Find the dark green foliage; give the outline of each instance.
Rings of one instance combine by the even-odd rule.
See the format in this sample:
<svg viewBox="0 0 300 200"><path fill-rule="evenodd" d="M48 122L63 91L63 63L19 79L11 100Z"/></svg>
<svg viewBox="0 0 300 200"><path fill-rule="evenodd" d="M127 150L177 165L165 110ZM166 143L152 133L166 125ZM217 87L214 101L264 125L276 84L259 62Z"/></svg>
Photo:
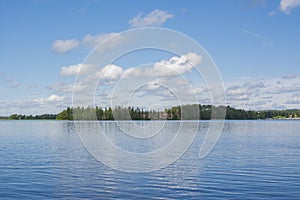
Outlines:
<svg viewBox="0 0 300 200"><path fill-rule="evenodd" d="M9 118L10 117L4 116L0 116L0 120L8 120Z"/></svg>
<svg viewBox="0 0 300 200"><path fill-rule="evenodd" d="M81 107L83 108L67 108L69 109L63 111L57 115L57 119L62 120L114 120L116 117L116 120L149 120L152 113L139 108L130 107L126 108L122 107L117 107L113 109L109 107L110 108L104 108L104 109L97 107L93 108L89 107L85 108ZM160 119L159 117L156 119Z"/></svg>
<svg viewBox="0 0 300 200"><path fill-rule="evenodd" d="M18 114L13 114L8 117L4 117L0 116L0 119L21 120L35 120L46 119L69 120L166 120L200 120L221 119L225 116L225 119L232 120L242 120L265 119L297 118L300 117L300 109L282 110L271 110L257 111L240 109L236 109L229 106L217 106L192 104L194 105L173 106L175 107L168 108L163 111L158 111L152 110L148 111L135 107L127 107L103 108L97 107L93 108L91 107L83 108L85 107L71 108L69 107L58 114L48 114L29 116Z"/></svg>
<svg viewBox="0 0 300 200"><path fill-rule="evenodd" d="M57 113L56 119L61 120L73 120L73 114L72 109L68 107L67 109L58 114Z"/></svg>
<svg viewBox="0 0 300 200"><path fill-rule="evenodd" d="M200 105L195 104L191 105L178 106L172 107L163 111L156 111L154 110L146 111L137 107L116 107L113 109L109 107L104 109L97 107L93 108L89 107L85 108L68 108L57 115L56 119L63 120L160 120L164 119L171 120L210 120L212 117L212 111L214 111L214 119L221 119L225 116L225 112L227 109L226 119L259 119L258 112L252 111L239 110L229 107L216 107L209 105Z"/></svg>
<svg viewBox="0 0 300 200"><path fill-rule="evenodd" d="M156 111L154 110L146 111L137 107L138 108L130 107L126 108L122 107L110 108L105 108L103 109L98 107L94 108L68 108L57 115L57 119L66 120L73 120L72 112L75 116L75 120L143 120L160 120L164 119L171 120L210 120L212 116L216 119L222 119L225 114L225 119L232 120L250 120L257 119L280 118L294 118L300 116L300 110L280 110L282 111L275 110L257 111L240 109L236 109L229 106L226 107L222 106L217 107L210 105L200 105L194 104L192 105L175 106L161 111ZM211 113L214 112L214 115Z"/></svg>
<svg viewBox="0 0 300 200"><path fill-rule="evenodd" d="M13 114L8 117L6 117L6 119L15 120L51 120L56 119L57 115L55 114L50 114L34 115L36 116L30 115L26 116L26 115L17 114Z"/></svg>

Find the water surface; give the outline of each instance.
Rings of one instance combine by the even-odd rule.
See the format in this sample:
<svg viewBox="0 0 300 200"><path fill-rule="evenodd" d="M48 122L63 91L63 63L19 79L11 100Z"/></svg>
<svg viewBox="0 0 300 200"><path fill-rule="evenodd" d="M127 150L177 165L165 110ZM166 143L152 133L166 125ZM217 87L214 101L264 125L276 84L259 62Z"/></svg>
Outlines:
<svg viewBox="0 0 300 200"><path fill-rule="evenodd" d="M280 120L268 121L263 120L259 121L226 121L222 135L212 152L204 160L198 157L199 149L209 122L201 122L194 142L180 159L163 169L148 173L127 173L114 170L104 165L88 153L81 143L77 134L73 122L65 121L0 121L0 198L7 199L42 199L57 198L72 199L81 198L104 199L118 198L123 199L217 199L299 199L300 193L300 121L294 120ZM161 140L150 139L146 141L141 139L139 143L130 143L130 137L120 133L115 122L100 122L100 126L112 135L108 136L118 145L130 151L137 151L144 152L157 148L161 148L177 128L179 122L166 122L169 132L163 132L168 136ZM99 122L83 122L82 128L87 128L87 132L93 132L93 127Z"/></svg>

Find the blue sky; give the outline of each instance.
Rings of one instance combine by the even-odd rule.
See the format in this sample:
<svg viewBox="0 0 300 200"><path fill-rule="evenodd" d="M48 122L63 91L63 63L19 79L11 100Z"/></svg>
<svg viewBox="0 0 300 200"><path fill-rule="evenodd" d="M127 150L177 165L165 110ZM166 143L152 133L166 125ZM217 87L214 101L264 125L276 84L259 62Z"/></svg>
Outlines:
<svg viewBox="0 0 300 200"><path fill-rule="evenodd" d="M72 1L38 0L26 1L0 0L0 47L1 51L0 58L0 115L9 115L13 113L36 114L51 112L55 113L71 105L71 89L75 79L74 73L68 73L71 69L76 70L96 44L117 33L135 28L151 26L172 29L183 33L194 39L206 49L218 67L224 81L227 98L227 104L244 109L277 109L300 108L300 30L299 26L300 16L300 0L241 0L221 2L216 0L204 1L109 1L94 0ZM141 54L124 62L123 68L145 62ZM153 62L170 59L171 55L163 53L157 54L153 52L149 54ZM160 101L152 104L161 105Z"/></svg>

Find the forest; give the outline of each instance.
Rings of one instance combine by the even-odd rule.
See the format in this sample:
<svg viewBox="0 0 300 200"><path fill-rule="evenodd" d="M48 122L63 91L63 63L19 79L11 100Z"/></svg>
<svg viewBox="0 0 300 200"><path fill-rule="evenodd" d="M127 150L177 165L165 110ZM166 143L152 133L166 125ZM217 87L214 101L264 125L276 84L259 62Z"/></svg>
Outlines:
<svg viewBox="0 0 300 200"><path fill-rule="evenodd" d="M163 111L149 110L145 110L138 107L117 107L113 108L89 107L72 108L70 107L57 114L27 115L17 114L13 114L9 116L0 116L0 120L71 120L212 120L212 111L218 112L218 108L222 114L222 112L226 111L225 119L230 120L245 120L268 119L283 119L292 118L290 119L300 118L300 109L280 110L263 110L259 111L238 109L228 106L220 106L218 107L210 105L192 104L194 105L173 106L175 107L167 108ZM214 115L213 119L223 119L223 117L221 116Z"/></svg>
<svg viewBox="0 0 300 200"><path fill-rule="evenodd" d="M7 117L8 116L0 116L0 121L1 119L12 120L47 120L45 119L49 120L53 120L56 119L57 115L55 114L50 114L34 115L35 116L31 115L14 114L11 115Z"/></svg>
<svg viewBox="0 0 300 200"><path fill-rule="evenodd" d="M50 120L123 120L212 120L212 111L218 114L218 108L222 114L225 110L226 112L225 119L230 120L244 120L267 119L275 119L298 118L300 117L300 109L280 110L265 110L259 111L238 109L228 106L218 106L194 104L193 105L173 106L175 107L167 108L163 111L149 110L145 110L138 107L117 107L113 108L89 107L73 108L69 107L61 112L57 114L28 115L29 116L18 114L13 114L7 117L0 117L0 119L19 120L41 120L45 119ZM213 119L221 119L224 117L220 116L214 115Z"/></svg>

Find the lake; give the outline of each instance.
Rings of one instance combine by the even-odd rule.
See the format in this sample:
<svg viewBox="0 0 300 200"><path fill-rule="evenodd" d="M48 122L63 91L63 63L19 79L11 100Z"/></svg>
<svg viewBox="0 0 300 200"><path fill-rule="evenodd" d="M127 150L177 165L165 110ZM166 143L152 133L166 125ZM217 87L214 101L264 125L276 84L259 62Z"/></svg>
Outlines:
<svg viewBox="0 0 300 200"><path fill-rule="evenodd" d="M261 120L259 121L226 121L221 135L217 143L208 156L203 159L199 159L199 149L203 141L209 122L201 120L192 144L178 160L161 169L145 173L131 173L115 170L95 159L83 146L74 123L69 121L0 121L0 198L7 199L51 199L55 198L70 199L84 198L93 199L232 199L300 199L300 120ZM140 139L130 144L131 137L121 132L116 122L83 122L79 123L80 129L90 134L96 133L96 127L101 127L115 144L129 151L138 152L152 151L163 147L181 124L182 131L188 133L192 122L166 121L163 126L167 128L160 133L161 140L157 138ZM132 124L136 123L141 126L149 125L155 130L155 123L147 122L123 122L130 131ZM122 157L119 164L126 165L126 158Z"/></svg>

